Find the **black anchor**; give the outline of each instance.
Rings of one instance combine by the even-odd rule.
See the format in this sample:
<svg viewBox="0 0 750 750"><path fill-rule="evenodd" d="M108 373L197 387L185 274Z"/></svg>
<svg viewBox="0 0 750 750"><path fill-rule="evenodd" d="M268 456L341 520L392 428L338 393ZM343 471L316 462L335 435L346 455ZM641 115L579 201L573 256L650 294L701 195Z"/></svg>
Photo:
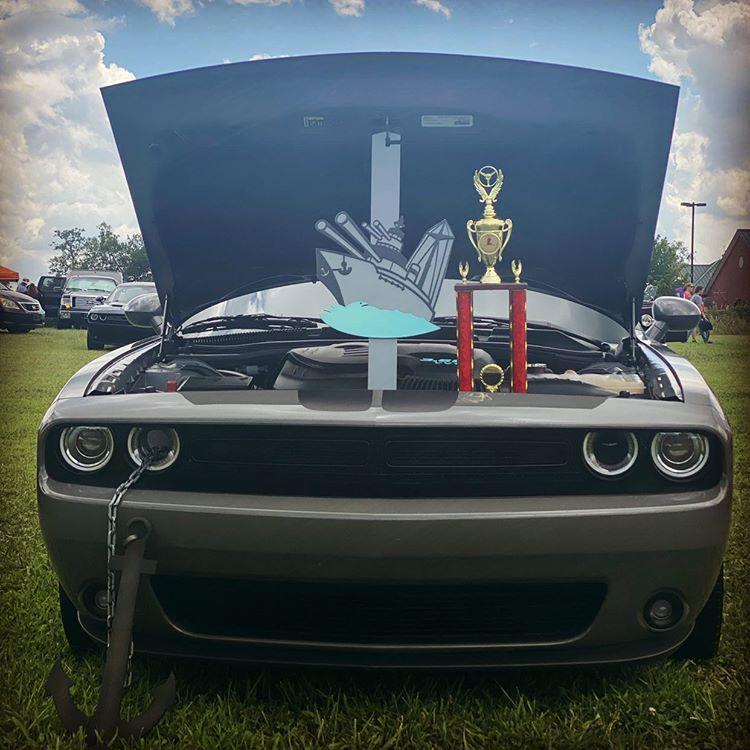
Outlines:
<svg viewBox="0 0 750 750"><path fill-rule="evenodd" d="M128 526L129 533L124 542L124 555L113 558L113 567L121 569L121 574L98 702L94 714L89 718L75 705L70 692L71 680L65 672L59 659L52 668L45 685L47 693L53 700L62 725L68 732L75 733L81 728L85 728L87 747L104 748L116 736L124 738L138 738L150 731L175 703L175 679L173 673L154 690L151 703L145 711L129 720L122 719L120 715L121 704L127 674L135 608L140 576L155 572L156 562L144 559L146 543L151 531L149 522L142 518L132 520Z"/></svg>

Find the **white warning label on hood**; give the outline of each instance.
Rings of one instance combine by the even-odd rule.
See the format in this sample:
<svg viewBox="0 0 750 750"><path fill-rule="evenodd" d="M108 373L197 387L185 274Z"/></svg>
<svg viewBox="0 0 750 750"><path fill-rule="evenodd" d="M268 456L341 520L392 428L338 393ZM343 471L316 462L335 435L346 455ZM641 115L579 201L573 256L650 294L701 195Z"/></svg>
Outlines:
<svg viewBox="0 0 750 750"><path fill-rule="evenodd" d="M473 127L474 123L474 119L473 115L467 115L421 115L421 123L422 127L443 127L456 128Z"/></svg>

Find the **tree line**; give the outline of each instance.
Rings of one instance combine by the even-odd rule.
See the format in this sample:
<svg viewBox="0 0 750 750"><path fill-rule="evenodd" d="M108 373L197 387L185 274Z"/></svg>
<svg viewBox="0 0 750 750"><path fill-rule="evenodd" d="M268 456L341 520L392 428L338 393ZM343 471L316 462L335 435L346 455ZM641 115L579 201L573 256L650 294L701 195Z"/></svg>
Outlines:
<svg viewBox="0 0 750 750"><path fill-rule="evenodd" d="M141 234L131 234L122 238L115 233L109 224L103 222L98 225L95 235L87 235L82 228L73 228L54 231L51 246L55 254L49 261L50 272L55 275L65 276L72 270L80 269L120 271L124 280L133 280L138 281L151 279L151 270Z"/></svg>
<svg viewBox="0 0 750 750"><path fill-rule="evenodd" d="M98 226L96 234L88 236L82 228L55 230L51 245L56 254L49 262L50 272L56 275L65 275L75 269L109 270L120 271L126 280L150 280L151 272L143 240L140 234L132 234L121 239L106 222ZM657 234L655 239L648 281L655 289L657 295L672 295L677 287L687 280L685 268L688 258L688 251L682 242L669 240Z"/></svg>

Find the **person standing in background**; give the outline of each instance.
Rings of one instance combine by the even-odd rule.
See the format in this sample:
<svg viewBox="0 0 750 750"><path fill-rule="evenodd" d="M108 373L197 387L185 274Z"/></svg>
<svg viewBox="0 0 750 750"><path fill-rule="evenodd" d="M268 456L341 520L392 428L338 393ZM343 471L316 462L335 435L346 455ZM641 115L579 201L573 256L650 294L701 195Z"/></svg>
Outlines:
<svg viewBox="0 0 750 750"><path fill-rule="evenodd" d="M686 299L690 300L693 295L693 283L689 283L685 285L684 291L682 296Z"/></svg>
<svg viewBox="0 0 750 750"><path fill-rule="evenodd" d="M16 291L21 294L25 294L31 281L28 278L24 277L17 285Z"/></svg>
<svg viewBox="0 0 750 750"><path fill-rule="evenodd" d="M706 343L714 343L709 340L711 331L713 327L706 314L706 307L702 295L704 288L703 286L697 286L690 300L699 308L701 315L697 329L700 333L702 340ZM696 341L694 328L691 334L692 341Z"/></svg>
<svg viewBox="0 0 750 750"><path fill-rule="evenodd" d="M34 299L39 300L39 293L36 285L32 282L31 282L24 293L28 296Z"/></svg>

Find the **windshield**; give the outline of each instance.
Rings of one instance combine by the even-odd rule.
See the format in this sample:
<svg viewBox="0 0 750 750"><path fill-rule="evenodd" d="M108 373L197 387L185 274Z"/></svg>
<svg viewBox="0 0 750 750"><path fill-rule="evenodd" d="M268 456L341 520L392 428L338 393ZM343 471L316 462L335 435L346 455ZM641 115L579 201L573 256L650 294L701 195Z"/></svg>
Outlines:
<svg viewBox="0 0 750 750"><path fill-rule="evenodd" d="M65 277L57 277L48 276L40 278L39 288L46 290L62 290L64 286L65 282Z"/></svg>
<svg viewBox="0 0 750 750"><path fill-rule="evenodd" d="M267 290L238 297L211 307L190 318L183 326L211 317L250 314L262 314L281 317L301 317L319 319L323 312L336 303L334 299L323 283L302 283ZM581 304L545 293L529 290L528 295L528 322L560 328L602 341L620 341L628 332L610 318ZM487 292L474 295L474 316L480 317L508 319L508 294L500 292ZM455 280L444 280L435 308L435 318L456 316Z"/></svg>
<svg viewBox="0 0 750 750"><path fill-rule="evenodd" d="M155 287L152 283L147 285L129 286L120 286L111 294L107 300L110 303L126 303L138 296L155 292Z"/></svg>
<svg viewBox="0 0 750 750"><path fill-rule="evenodd" d="M108 294L114 290L117 286L116 281L112 279L99 277L78 277L70 280L65 290L67 292L99 292Z"/></svg>

